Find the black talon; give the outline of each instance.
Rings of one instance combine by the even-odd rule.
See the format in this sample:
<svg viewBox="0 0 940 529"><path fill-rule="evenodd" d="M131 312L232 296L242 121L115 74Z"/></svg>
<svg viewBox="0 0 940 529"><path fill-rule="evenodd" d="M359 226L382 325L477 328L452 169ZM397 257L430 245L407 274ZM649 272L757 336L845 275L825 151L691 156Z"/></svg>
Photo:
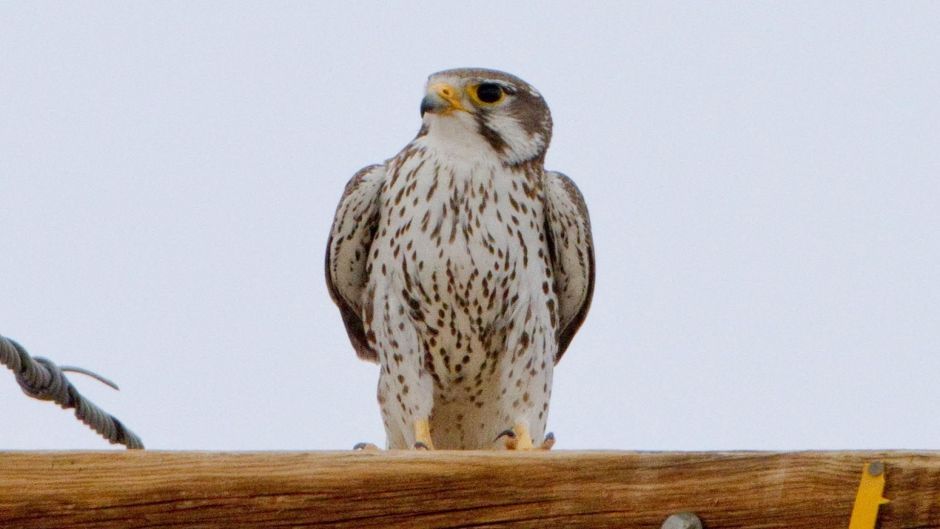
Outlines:
<svg viewBox="0 0 940 529"><path fill-rule="evenodd" d="M417 450L421 449L425 450L429 450L429 448L424 442L418 441L419 442L415 442L413 448Z"/></svg>
<svg viewBox="0 0 940 529"><path fill-rule="evenodd" d="M516 435L513 429L507 429L500 433L494 440L494 442L497 441L503 437L508 437L512 439L516 439Z"/></svg>
<svg viewBox="0 0 940 529"><path fill-rule="evenodd" d="M359 442L354 445L353 450L363 450L369 446L369 443L363 442Z"/></svg>
<svg viewBox="0 0 940 529"><path fill-rule="evenodd" d="M550 450L554 445L556 441L555 437L553 432L548 432L545 436L539 448L543 450Z"/></svg>

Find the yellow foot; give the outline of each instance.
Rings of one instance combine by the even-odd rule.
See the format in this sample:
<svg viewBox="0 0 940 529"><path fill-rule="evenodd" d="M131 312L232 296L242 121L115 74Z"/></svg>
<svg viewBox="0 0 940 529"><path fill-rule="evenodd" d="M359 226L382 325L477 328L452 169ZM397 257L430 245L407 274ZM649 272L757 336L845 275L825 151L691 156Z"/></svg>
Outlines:
<svg viewBox="0 0 940 529"><path fill-rule="evenodd" d="M554 435L550 433L539 447L534 446L527 423L519 422L511 429L505 430L498 435L496 440L504 438L504 445L507 450L516 450L550 449L554 442Z"/></svg>
<svg viewBox="0 0 940 529"><path fill-rule="evenodd" d="M372 443L365 442L361 442L354 445L353 450L356 451L380 451L380 448L376 445Z"/></svg>
<svg viewBox="0 0 940 529"><path fill-rule="evenodd" d="M430 432L428 419L420 419L415 421L414 425L415 437L414 449L433 450L434 448Z"/></svg>

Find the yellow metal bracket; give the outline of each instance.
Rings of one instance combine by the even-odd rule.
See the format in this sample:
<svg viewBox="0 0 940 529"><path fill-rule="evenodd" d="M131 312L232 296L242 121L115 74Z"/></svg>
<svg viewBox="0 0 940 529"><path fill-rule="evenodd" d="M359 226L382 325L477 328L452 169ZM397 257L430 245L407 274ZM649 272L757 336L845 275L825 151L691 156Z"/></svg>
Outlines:
<svg viewBox="0 0 940 529"><path fill-rule="evenodd" d="M885 464L879 460L865 465L850 520L849 529L875 529L879 507L891 501L882 496L885 485Z"/></svg>

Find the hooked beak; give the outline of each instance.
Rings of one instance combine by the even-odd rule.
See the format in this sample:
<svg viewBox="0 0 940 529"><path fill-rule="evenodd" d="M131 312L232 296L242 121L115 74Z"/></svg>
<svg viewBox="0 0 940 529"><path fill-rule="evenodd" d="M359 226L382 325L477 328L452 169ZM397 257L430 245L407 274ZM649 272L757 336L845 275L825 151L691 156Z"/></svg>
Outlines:
<svg viewBox="0 0 940 529"><path fill-rule="evenodd" d="M451 85L444 83L434 83L429 86L426 95L423 99L420 107L422 118L426 112L446 114L453 111L467 111L465 107L461 104L457 90Z"/></svg>

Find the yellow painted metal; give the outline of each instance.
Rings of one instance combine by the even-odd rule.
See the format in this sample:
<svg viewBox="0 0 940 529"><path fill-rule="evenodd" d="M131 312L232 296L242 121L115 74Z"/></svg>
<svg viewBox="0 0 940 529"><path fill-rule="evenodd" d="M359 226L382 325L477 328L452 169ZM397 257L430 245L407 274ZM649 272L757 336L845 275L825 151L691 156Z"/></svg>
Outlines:
<svg viewBox="0 0 940 529"><path fill-rule="evenodd" d="M885 504L890 501L882 496L885 485L885 466L880 460L865 465L853 509L848 529L875 529L880 505Z"/></svg>

